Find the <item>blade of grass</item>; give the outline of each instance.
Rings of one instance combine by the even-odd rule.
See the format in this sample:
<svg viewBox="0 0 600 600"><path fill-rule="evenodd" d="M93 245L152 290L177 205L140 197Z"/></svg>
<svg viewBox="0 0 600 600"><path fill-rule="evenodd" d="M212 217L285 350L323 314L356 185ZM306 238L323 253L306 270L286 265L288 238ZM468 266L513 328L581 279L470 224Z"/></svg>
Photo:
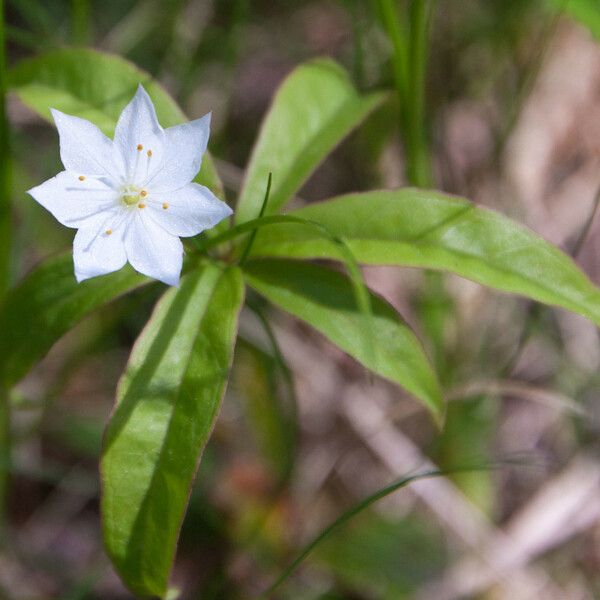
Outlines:
<svg viewBox="0 0 600 600"><path fill-rule="evenodd" d="M243 266L246 261L255 239L257 233L257 229L254 229L250 235L248 242L239 261L239 266ZM269 172L265 194L258 218L262 218L264 215L267 206L271 188L272 182L272 174L273 173Z"/></svg>
<svg viewBox="0 0 600 600"><path fill-rule="evenodd" d="M370 495L347 510L326 527L301 550L296 557L267 589L256 599L265 600L284 582L285 582L319 544L336 530L362 511L381 499L416 481L435 477L446 476L462 472L470 472L487 470L516 461L507 461L503 463L467 466L462 467L427 471L406 476Z"/></svg>

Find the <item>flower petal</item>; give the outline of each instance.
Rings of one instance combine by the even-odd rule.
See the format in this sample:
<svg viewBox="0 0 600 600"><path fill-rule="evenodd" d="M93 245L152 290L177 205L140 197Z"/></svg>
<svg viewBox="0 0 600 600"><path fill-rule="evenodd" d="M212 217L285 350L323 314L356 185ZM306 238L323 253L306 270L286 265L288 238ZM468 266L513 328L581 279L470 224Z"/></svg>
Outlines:
<svg viewBox="0 0 600 600"><path fill-rule="evenodd" d="M203 155L206 150L210 133L210 126L211 114L209 113L202 118L186 123L168 128L164 130L165 138L165 152L162 167L146 185L157 191L168 191L181 188L192 181L200 169Z"/></svg>
<svg viewBox="0 0 600 600"><path fill-rule="evenodd" d="M103 212L112 208L118 202L118 194L103 180L91 177L78 176L72 172L63 171L54 177L28 191L33 198L51 213L59 222L68 227L80 228ZM79 177L84 177L83 181Z"/></svg>
<svg viewBox="0 0 600 600"><path fill-rule="evenodd" d="M93 176L110 176L114 170L112 162L112 142L90 121L63 113L55 109L50 109L59 133L61 160L66 170L80 175Z"/></svg>
<svg viewBox="0 0 600 600"><path fill-rule="evenodd" d="M222 220L232 214L231 208L224 202L216 198L208 188L195 183L191 183L176 191L166 194L155 194L153 189L151 189L147 205L152 219L169 233L173 235L185 237L193 236L205 230L213 227Z"/></svg>
<svg viewBox="0 0 600 600"><path fill-rule="evenodd" d="M161 281L169 285L178 285L183 259L183 246L178 237L170 234L158 225L142 210L137 210L129 224L125 239L125 246L128 260L138 272Z"/></svg>
<svg viewBox="0 0 600 600"><path fill-rule="evenodd" d="M114 152L114 161L118 169L125 174L124 183L142 186L161 168L164 150L164 131L158 121L152 101L144 88L140 85L134 97L122 112L116 126L113 144Z"/></svg>
<svg viewBox="0 0 600 600"><path fill-rule="evenodd" d="M80 282L86 279L118 270L124 266L127 261L123 238L126 227L126 221L123 217L123 212L116 209L106 215L103 219L79 229L74 240L73 251L76 280Z"/></svg>

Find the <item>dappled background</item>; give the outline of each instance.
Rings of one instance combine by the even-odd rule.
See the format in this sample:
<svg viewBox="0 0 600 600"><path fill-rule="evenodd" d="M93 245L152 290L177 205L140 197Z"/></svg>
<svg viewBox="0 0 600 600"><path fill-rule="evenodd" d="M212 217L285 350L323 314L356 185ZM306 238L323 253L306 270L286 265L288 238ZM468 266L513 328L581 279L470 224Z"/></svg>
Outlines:
<svg viewBox="0 0 600 600"><path fill-rule="evenodd" d="M416 598L586 599L600 597L600 472L597 441L600 430L600 343L596 328L583 318L489 290L456 277L398 268L368 268L365 277L415 328L440 375L449 404L445 427L440 433L423 407L398 388L373 376L309 328L251 298L256 310L243 313L231 381L213 437L205 453L182 533L173 579L185 598L247 599L264 589L303 545L345 510L400 476L418 469L489 465L483 469L415 483L362 512L321 544L274 598L338 600ZM588 1L591 29L555 10L561 0L438 0L432 21L426 111L436 187L496 209L524 223L572 255L595 282L600 284L600 219L592 219L600 180L600 44L592 35L600 33L600 17ZM359 90L393 89L391 48L372 3L349 0L332 2L220 0L59 1L11 0L7 7L8 63L63 45L86 45L126 57L161 81L191 119L213 111L210 147L232 206L262 118L277 87L296 64L326 54L344 65ZM129 598L102 551L97 468L102 433L131 347L162 288L152 285L132 293L94 314L65 336L13 392L13 452L6 540L0 555L1 598ZM11 277L16 281L42 259L70 247L73 232L59 225L23 191L55 174L60 166L56 131L11 96L10 100L15 248ZM389 100L326 160L293 201L296 206L345 192L406 185L404 153L398 126L398 104L391 92ZM265 331L264 314L273 330Z"/></svg>

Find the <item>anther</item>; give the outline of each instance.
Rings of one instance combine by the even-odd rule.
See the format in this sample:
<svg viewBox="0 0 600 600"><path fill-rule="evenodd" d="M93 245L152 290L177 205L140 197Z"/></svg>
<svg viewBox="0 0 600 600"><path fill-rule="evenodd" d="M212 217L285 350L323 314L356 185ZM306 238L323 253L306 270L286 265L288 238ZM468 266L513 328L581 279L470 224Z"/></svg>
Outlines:
<svg viewBox="0 0 600 600"><path fill-rule="evenodd" d="M152 151L150 148L147 152L147 156L150 157L152 156Z"/></svg>
<svg viewBox="0 0 600 600"><path fill-rule="evenodd" d="M169 204L166 202L165 201L162 205L162 208L165 210L169 208Z"/></svg>
<svg viewBox="0 0 600 600"><path fill-rule="evenodd" d="M142 197L146 197L147 195L147 191L145 190L141 190L140 195Z"/></svg>
<svg viewBox="0 0 600 600"><path fill-rule="evenodd" d="M137 150L140 151L144 150L143 149L143 145L142 144L138 144L137 146Z"/></svg>
<svg viewBox="0 0 600 600"><path fill-rule="evenodd" d="M108 229L105 231L106 235L111 235L112 233L112 229Z"/></svg>
<svg viewBox="0 0 600 600"><path fill-rule="evenodd" d="M81 181L84 181L85 180L85 176L81 175L77 178Z"/></svg>
<svg viewBox="0 0 600 600"><path fill-rule="evenodd" d="M146 207L146 204L142 203L139 203L138 206L138 208L142 209Z"/></svg>

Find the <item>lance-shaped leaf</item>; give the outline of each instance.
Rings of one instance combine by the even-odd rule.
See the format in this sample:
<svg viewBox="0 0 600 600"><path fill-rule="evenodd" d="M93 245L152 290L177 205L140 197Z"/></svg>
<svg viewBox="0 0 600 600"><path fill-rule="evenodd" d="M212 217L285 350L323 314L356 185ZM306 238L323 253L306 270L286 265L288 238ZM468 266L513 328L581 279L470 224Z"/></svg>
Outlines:
<svg viewBox="0 0 600 600"><path fill-rule="evenodd" d="M293 196L318 165L334 147L368 116L373 109L380 105L385 96L379 93L362 96L355 90L344 70L330 59L317 59L295 69L282 84L274 97L272 105L264 121L250 161L235 216L237 223L248 221L259 215L269 171L273 173L273 183L266 212L275 213Z"/></svg>
<svg viewBox="0 0 600 600"><path fill-rule="evenodd" d="M418 340L410 328L390 305L375 294L371 293L372 315L366 316L357 305L351 282L346 276L327 268L304 262L284 260L257 260L246 264L245 274L248 284L272 303L308 323L345 351L376 373L402 386L425 404L439 422L443 415L443 403L436 377ZM365 319L369 319L374 345L365 343Z"/></svg>
<svg viewBox="0 0 600 600"><path fill-rule="evenodd" d="M48 260L35 269L16 287L9 292L4 303L0 308L0 383L10 386L23 377L34 364L43 357L57 340L89 313L120 295L150 281L129 268L77 284L73 272L73 260L71 255L63 255Z"/></svg>
<svg viewBox="0 0 600 600"><path fill-rule="evenodd" d="M102 507L104 537L107 550L117 570L128 587L139 596L163 596L166 590L179 532L201 453L207 442L219 410L229 371L237 329L238 314L243 300L243 282L238 268L224 270L211 264L184 277L179 289L171 288L158 303L149 322L136 343L118 389L116 406L106 431L101 467L103 484Z"/></svg>
<svg viewBox="0 0 600 600"><path fill-rule="evenodd" d="M310 205L291 214L321 224L346 243L357 260L365 264L396 265L427 268L451 272L496 289L517 294L579 313L600 325L600 291L575 264L571 258L527 228L494 211L479 207L466 200L436 192L408 188L395 191L380 191L349 195ZM338 258L329 244L307 227L285 224L259 229L252 251L253 256L272 256L302 258Z"/></svg>
<svg viewBox="0 0 600 600"><path fill-rule="evenodd" d="M22 60L9 73L9 85L23 103L48 121L53 122L49 108L55 108L65 113L90 120L111 138L120 113L134 95L140 82L144 86L154 103L159 121L166 128L188 120L171 96L148 74L129 62L117 56L88 49L72 49L62 49ZM210 155L205 154L197 181L209 187L219 196L222 192L222 187Z"/></svg>

